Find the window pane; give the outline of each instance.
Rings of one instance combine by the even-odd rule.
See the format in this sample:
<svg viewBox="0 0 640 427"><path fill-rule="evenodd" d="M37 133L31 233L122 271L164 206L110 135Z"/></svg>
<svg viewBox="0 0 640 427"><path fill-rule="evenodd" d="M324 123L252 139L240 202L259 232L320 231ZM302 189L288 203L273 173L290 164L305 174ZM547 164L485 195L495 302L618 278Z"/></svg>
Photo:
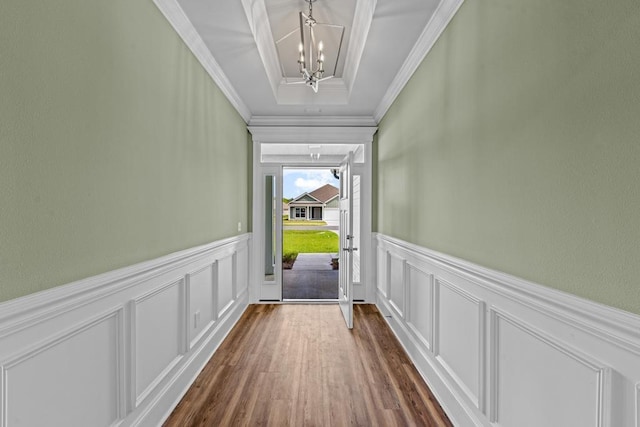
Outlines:
<svg viewBox="0 0 640 427"><path fill-rule="evenodd" d="M276 212L276 198L275 177L272 175L267 175L264 177L265 193L265 234L265 281L271 282L275 280L274 274L275 258L276 252L275 248L276 242L276 228L275 224Z"/></svg>

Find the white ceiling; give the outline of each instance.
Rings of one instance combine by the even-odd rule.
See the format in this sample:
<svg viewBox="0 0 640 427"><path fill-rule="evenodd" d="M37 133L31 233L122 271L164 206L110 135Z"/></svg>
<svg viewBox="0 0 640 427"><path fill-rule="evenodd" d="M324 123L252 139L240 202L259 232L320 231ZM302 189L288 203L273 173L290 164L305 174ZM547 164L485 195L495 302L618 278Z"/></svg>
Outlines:
<svg viewBox="0 0 640 427"><path fill-rule="evenodd" d="M275 41L298 26L298 11L308 12L308 3L303 0L176 0L190 23L177 22L175 10L171 10L170 0L155 0L159 6L246 120L253 125L324 124L339 125L352 124L367 125L376 124L436 40L463 0L318 0L314 2L313 15L320 22L345 25L345 35L336 78L321 82L318 93L303 85L287 85L283 78ZM291 61L296 61L296 53L292 52Z"/></svg>

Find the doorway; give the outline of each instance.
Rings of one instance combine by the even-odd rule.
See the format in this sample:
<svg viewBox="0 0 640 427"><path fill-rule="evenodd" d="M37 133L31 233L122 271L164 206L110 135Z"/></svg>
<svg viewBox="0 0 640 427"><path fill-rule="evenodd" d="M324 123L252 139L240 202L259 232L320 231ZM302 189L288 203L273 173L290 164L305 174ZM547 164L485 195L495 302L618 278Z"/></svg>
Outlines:
<svg viewBox="0 0 640 427"><path fill-rule="evenodd" d="M328 259L319 263L330 272L320 274L340 274L341 260L337 264L338 270L332 270L336 253L345 254L344 248L351 246L356 249L348 253L353 259L353 268L349 275L354 286L349 299L368 302L375 301L375 270L373 262L371 223L371 143L375 128L289 127L266 127L249 127L253 140L253 184L252 275L250 301L255 302L293 302L300 300L307 302L340 303L333 293L328 299L325 295L291 295L284 288L284 275L290 273L281 267L288 257L287 253L288 241L282 237L286 226L293 226L292 221L305 221L304 226L309 227L314 220L328 223L318 227L327 227L339 223L340 213L323 209L322 203L314 203L313 197L307 200L303 197L289 207L285 202L314 191L317 187L309 187L303 192L285 194L284 181L291 170L315 170L327 174L343 162L348 153L353 152L353 179L355 203L353 207L354 237L339 244L340 251L333 252L334 248L320 252L298 251L295 262L301 267L305 262L301 253L325 253ZM292 222L285 223L284 218ZM339 230L321 230L333 232Z"/></svg>
<svg viewBox="0 0 640 427"><path fill-rule="evenodd" d="M282 174L283 213L282 220L282 297L283 301L312 300L338 300L338 292L339 214L339 182L336 167L300 168L284 167Z"/></svg>

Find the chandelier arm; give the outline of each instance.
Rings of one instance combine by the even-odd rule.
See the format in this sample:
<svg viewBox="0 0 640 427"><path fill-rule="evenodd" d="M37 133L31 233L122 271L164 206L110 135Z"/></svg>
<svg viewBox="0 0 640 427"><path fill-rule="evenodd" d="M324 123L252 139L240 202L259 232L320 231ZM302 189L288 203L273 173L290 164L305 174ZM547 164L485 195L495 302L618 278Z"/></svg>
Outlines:
<svg viewBox="0 0 640 427"><path fill-rule="evenodd" d="M340 28L344 29L344 26L336 24L325 23L317 22L316 25L326 26L329 27L336 28Z"/></svg>
<svg viewBox="0 0 640 427"><path fill-rule="evenodd" d="M304 24L305 20L305 16L303 12L299 12L300 22L300 34L301 46L300 59L305 60L306 60L305 50L305 39L304 30L305 26ZM303 66L304 62L304 60L301 65L301 68L306 68Z"/></svg>

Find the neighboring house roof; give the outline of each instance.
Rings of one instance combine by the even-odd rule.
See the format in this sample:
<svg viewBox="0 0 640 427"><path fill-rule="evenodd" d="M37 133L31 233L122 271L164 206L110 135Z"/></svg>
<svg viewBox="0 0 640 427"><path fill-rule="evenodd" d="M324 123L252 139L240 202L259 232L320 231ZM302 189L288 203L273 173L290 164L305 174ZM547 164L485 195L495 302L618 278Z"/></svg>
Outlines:
<svg viewBox="0 0 640 427"><path fill-rule="evenodd" d="M291 206L299 205L303 205L322 204L323 205L337 197L339 193L339 189L329 184L327 184L311 192L304 193L290 201Z"/></svg>
<svg viewBox="0 0 640 427"><path fill-rule="evenodd" d="M338 196L339 192L339 189L329 184L327 184L309 193L309 195L322 202L322 203L326 203L331 200Z"/></svg>

